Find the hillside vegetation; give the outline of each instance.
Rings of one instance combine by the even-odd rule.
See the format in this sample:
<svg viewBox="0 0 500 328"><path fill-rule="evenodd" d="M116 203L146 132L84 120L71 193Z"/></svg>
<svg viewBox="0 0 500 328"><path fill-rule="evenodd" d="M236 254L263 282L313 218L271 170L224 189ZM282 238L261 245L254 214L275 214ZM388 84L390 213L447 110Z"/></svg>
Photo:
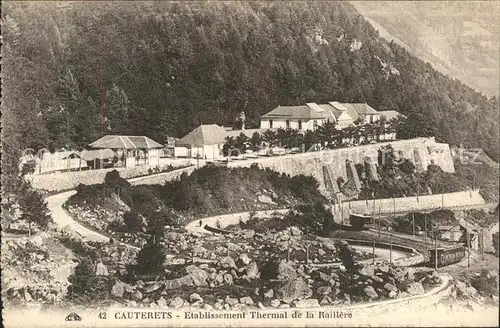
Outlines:
<svg viewBox="0 0 500 328"><path fill-rule="evenodd" d="M380 38L375 29L347 2L157 2L5 2L2 13L3 51L3 91L2 106L4 117L4 169L9 169L24 147L82 147L104 134L146 135L162 143L167 135L180 137L201 123L235 124L237 114L246 110L247 127L257 126L261 115L279 104L290 105L314 101L366 102L378 110L395 109L403 112L414 125L407 128L407 137L435 135L438 140L468 147L481 147L495 160L499 159L497 99L484 96L458 81L446 77L399 46Z"/></svg>

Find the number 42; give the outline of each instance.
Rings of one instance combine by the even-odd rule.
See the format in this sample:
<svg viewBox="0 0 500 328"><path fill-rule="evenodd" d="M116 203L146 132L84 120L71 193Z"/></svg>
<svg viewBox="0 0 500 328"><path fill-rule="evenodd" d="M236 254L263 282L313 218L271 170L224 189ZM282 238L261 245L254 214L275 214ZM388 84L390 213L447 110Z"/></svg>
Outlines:
<svg viewBox="0 0 500 328"><path fill-rule="evenodd" d="M98 316L99 319L104 319L108 318L106 316L106 312L100 312Z"/></svg>

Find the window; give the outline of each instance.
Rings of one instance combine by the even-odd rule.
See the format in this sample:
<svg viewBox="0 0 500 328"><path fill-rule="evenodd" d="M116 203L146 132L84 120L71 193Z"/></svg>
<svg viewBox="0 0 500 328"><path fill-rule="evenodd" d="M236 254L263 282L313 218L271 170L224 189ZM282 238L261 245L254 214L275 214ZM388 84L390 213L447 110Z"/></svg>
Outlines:
<svg viewBox="0 0 500 328"><path fill-rule="evenodd" d="M298 122L298 129L300 129L301 131L302 127L302 122L300 119Z"/></svg>
<svg viewBox="0 0 500 328"><path fill-rule="evenodd" d="M286 128L290 128L290 120L286 120Z"/></svg>
<svg viewBox="0 0 500 328"><path fill-rule="evenodd" d="M316 130L318 126L318 122L319 121L315 120L313 122L313 130Z"/></svg>
<svg viewBox="0 0 500 328"><path fill-rule="evenodd" d="M269 127L272 128L273 128L273 120L269 120Z"/></svg>

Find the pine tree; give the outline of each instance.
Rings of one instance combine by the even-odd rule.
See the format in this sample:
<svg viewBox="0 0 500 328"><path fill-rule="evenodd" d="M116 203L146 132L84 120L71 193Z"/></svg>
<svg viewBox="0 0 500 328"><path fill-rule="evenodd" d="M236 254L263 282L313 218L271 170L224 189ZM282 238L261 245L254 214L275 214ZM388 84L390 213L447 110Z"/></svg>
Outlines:
<svg viewBox="0 0 500 328"><path fill-rule="evenodd" d="M144 245L142 249L139 252L137 258L136 271L139 273L150 273L159 271L163 266L166 256L164 248L158 240L150 241Z"/></svg>
<svg viewBox="0 0 500 328"><path fill-rule="evenodd" d="M40 194L35 190L27 187L21 197L19 202L20 208L22 212L21 219L26 220L29 224L29 233L31 236L31 225L34 223L40 228L45 230L52 219L49 213L46 203Z"/></svg>
<svg viewBox="0 0 500 328"><path fill-rule="evenodd" d="M106 277L102 276L96 276L96 265L91 257L87 256L81 260L79 264L75 267L75 271L68 279L69 283L67 297L72 300L86 304L90 301L102 300L108 297L108 281Z"/></svg>

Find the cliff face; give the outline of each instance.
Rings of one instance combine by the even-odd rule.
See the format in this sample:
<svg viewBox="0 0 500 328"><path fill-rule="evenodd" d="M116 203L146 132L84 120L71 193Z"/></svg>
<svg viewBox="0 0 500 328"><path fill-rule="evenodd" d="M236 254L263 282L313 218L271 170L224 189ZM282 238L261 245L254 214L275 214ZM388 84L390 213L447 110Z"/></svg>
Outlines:
<svg viewBox="0 0 500 328"><path fill-rule="evenodd" d="M255 162L264 168L268 168L291 175L298 175L300 174L311 175L319 181L321 190L326 193L333 193L330 189L337 190L335 186L330 187L330 181L334 186L340 176L345 180L354 179L353 175L357 175L356 171L349 162L356 164L363 163L369 158L371 163L376 162L380 148L390 144L394 150L396 157L409 159L413 163L422 170L426 170L429 164L439 165L445 172L455 172L452 156L448 144L436 143L435 138L418 138L412 139L373 144L356 147L322 151L291 155L263 158L252 160L237 162L232 162L228 164L231 167L240 167L249 166ZM329 172L330 177L326 177Z"/></svg>

